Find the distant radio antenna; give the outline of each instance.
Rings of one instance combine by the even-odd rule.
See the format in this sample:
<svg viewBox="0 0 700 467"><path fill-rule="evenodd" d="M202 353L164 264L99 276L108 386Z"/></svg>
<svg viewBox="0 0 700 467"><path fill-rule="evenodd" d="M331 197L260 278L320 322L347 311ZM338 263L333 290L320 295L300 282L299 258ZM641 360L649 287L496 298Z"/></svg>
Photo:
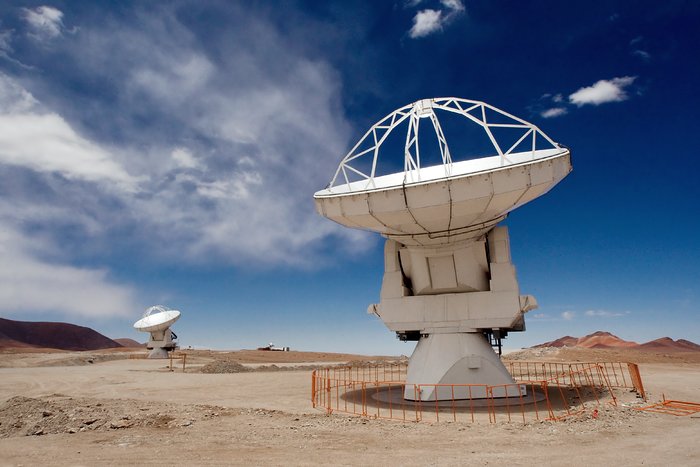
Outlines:
<svg viewBox="0 0 700 467"><path fill-rule="evenodd" d="M379 304L370 305L367 311L379 317L400 339L418 341L409 363L404 398L411 400L446 400L458 398L505 397L503 386L515 383L492 347L501 348L501 341L509 332L525 330L524 313L538 306L532 295L521 295L511 259L507 226L496 226L513 210L548 192L572 170L569 150L555 142L534 125L483 102L458 98L435 98L417 101L391 113L371 127L341 162L327 188L314 194L316 208L320 214L344 226L378 232L386 238L384 253L385 267ZM477 132L493 149L486 157L470 159L451 150L441 116L460 116L464 122L476 125ZM420 122L427 122L434 132L440 163L425 166L427 151L419 144ZM405 138L400 136L403 152L395 146L388 162L382 149L391 134L401 127L406 127ZM403 157L403 170L385 175L379 173L379 166L401 167L395 156ZM413 385L423 385L420 393L415 393ZM525 395L524 384L516 396ZM492 392L486 395L486 384Z"/></svg>
<svg viewBox="0 0 700 467"><path fill-rule="evenodd" d="M148 308L141 319L134 323L134 328L143 332L149 332L150 336L147 348L151 350L147 358L168 358L168 351L174 350L177 346L177 337L170 328L181 317L181 312L177 310L173 310L161 305L156 305Z"/></svg>

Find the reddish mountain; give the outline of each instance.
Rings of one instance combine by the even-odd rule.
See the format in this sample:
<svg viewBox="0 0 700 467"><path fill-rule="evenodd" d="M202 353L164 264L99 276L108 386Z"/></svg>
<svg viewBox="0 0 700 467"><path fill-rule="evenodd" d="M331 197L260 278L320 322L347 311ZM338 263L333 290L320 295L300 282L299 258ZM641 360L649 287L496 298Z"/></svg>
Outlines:
<svg viewBox="0 0 700 467"><path fill-rule="evenodd" d="M624 340L608 332L598 331L594 333L580 338L568 336L549 342L535 346L536 347L565 347L602 348L632 348L639 345L637 343Z"/></svg>
<svg viewBox="0 0 700 467"><path fill-rule="evenodd" d="M572 347L577 345L579 339L571 336L565 336L560 338L553 341L548 342L534 346L535 347Z"/></svg>
<svg viewBox="0 0 700 467"><path fill-rule="evenodd" d="M121 346L126 347L143 347L147 344L142 343L130 338L118 338L113 340L121 345Z"/></svg>
<svg viewBox="0 0 700 467"><path fill-rule="evenodd" d="M664 337L640 345L640 348L646 349L663 351L668 350L677 350L700 351L700 345L694 343L683 339L680 339L676 341L668 337Z"/></svg>
<svg viewBox="0 0 700 467"><path fill-rule="evenodd" d="M64 350L93 350L122 347L119 343L89 328L66 323L44 322L31 322L17 321L0 318L0 348L21 347L50 348Z"/></svg>
<svg viewBox="0 0 700 467"><path fill-rule="evenodd" d="M592 334L579 338L567 336L542 344L533 347L574 347L596 349L626 349L656 351L700 351L700 345L694 343L687 340L681 339L675 341L669 337L665 337L642 344L630 341L626 341L608 332L598 331Z"/></svg>

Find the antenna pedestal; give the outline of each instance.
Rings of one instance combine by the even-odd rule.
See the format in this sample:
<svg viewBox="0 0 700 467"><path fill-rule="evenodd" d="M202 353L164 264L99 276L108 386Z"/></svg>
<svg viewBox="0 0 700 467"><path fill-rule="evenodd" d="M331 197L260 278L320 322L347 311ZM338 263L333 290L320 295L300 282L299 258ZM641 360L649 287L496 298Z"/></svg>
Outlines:
<svg viewBox="0 0 700 467"><path fill-rule="evenodd" d="M173 334L169 327L165 330L151 331L149 341L147 344L147 348L151 350L148 356L149 359L161 359L168 358L168 351L174 350L178 344L173 339Z"/></svg>
<svg viewBox="0 0 700 467"><path fill-rule="evenodd" d="M409 362L405 398L411 400L441 400L495 397L512 397L524 395L524 388L517 386L484 335L489 334L505 337L508 332L524 330L524 313L538 306L533 296L520 296L514 267L511 261L508 231L507 227L501 226L492 229L485 235L471 241L451 243L437 247L406 246L388 238L385 247L385 268L380 303L369 307L368 311L375 314L403 340L419 340ZM421 385L419 392L414 385Z"/></svg>
<svg viewBox="0 0 700 467"><path fill-rule="evenodd" d="M446 334L433 334L421 337L409 361L404 397L408 400L435 401L435 400L474 399L490 397L512 397L526 394L525 386L516 386L514 380L482 333L450 333ZM487 390L487 386L496 386L491 388Z"/></svg>

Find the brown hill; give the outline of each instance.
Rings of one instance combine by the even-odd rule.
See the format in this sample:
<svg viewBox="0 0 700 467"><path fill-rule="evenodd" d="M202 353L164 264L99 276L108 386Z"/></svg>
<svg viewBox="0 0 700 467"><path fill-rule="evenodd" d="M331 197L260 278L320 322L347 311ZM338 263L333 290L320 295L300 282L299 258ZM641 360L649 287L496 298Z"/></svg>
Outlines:
<svg viewBox="0 0 700 467"><path fill-rule="evenodd" d="M126 347L143 347L147 344L142 343L130 338L118 338L113 340L121 345L121 346Z"/></svg>
<svg viewBox="0 0 700 467"><path fill-rule="evenodd" d="M0 348L13 348L22 347L47 348L65 350L93 350L123 347L119 343L89 328L66 323L48 322L31 322L17 321L0 318Z"/></svg>
<svg viewBox="0 0 700 467"><path fill-rule="evenodd" d="M624 340L608 332L598 331L589 335L578 338L567 336L548 342L534 346L535 348L540 347L573 347L593 349L624 349L658 351L700 351L700 345L694 343L687 340L681 339L675 341L669 337L665 337L641 344L631 341Z"/></svg>
<svg viewBox="0 0 700 467"><path fill-rule="evenodd" d="M700 345L694 343L683 339L680 339L675 341L668 337L664 337L640 345L640 349L659 350L677 350L700 351Z"/></svg>

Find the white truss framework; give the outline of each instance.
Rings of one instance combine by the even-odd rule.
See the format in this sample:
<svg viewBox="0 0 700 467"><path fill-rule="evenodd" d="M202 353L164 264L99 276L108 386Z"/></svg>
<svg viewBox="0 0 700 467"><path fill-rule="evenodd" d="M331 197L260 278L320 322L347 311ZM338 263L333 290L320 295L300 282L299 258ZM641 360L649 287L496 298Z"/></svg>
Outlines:
<svg viewBox="0 0 700 467"><path fill-rule="evenodd" d="M426 99L404 106L388 115L372 126L343 159L337 169L328 188L343 184L349 185L357 177L361 180L367 180L367 186L374 186L378 158L380 148L392 131L408 120L405 143L404 158L404 183L420 181L421 165L418 134L421 119L429 117L437 138L443 165L447 178L451 175L453 159L436 113L436 109L460 115L481 127L488 137L501 161L501 165L508 164L507 157L529 137L531 141L532 160L537 158L538 142L537 134L541 136L539 143L547 142L549 148L559 148L558 144L553 141L536 126L484 102L452 97ZM501 128L521 129L523 133L505 152L490 129ZM509 119L507 123L490 123L487 119L487 109ZM373 158L369 175L358 168L358 163L366 161L368 157Z"/></svg>

